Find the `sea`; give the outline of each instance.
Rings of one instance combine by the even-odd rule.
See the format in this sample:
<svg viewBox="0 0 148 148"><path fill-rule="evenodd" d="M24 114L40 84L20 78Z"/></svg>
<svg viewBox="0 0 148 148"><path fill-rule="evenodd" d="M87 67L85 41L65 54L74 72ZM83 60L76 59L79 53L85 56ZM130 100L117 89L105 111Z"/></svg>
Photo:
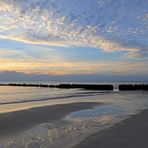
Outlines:
<svg viewBox="0 0 148 148"><path fill-rule="evenodd" d="M60 104L65 104L79 102L97 102L102 103L91 109L82 110L70 113L66 116L60 121L47 122L30 129L24 132L13 135L4 139L0 139L0 148L11 147L11 148L22 147L33 147L56 148L60 147L63 148L67 147L71 147L87 137L97 132L101 131L114 125L134 115L139 113L148 108L148 91L118 91L118 85L128 83L130 82L105 82L103 83L88 83L91 84L114 84L114 91L99 91L95 90L73 89L45 88L34 87L0 86L0 114L33 108L43 106L50 106ZM30 82L28 83L41 84L60 84L57 82ZM147 84L147 82L132 82L132 84ZM75 82L73 82L65 82L71 84Z"/></svg>

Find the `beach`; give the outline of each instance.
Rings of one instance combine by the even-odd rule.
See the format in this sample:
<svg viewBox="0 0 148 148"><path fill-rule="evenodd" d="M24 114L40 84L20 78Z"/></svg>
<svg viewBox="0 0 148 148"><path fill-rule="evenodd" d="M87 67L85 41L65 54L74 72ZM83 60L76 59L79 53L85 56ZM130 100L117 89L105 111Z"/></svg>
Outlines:
<svg viewBox="0 0 148 148"><path fill-rule="evenodd" d="M148 46L148 0L0 0L0 148L148 148Z"/></svg>
<svg viewBox="0 0 148 148"><path fill-rule="evenodd" d="M141 113L130 118L126 120L121 122L110 128L94 134L88 137L77 145L72 148L148 148L148 139L147 141L148 133L148 110L146 110Z"/></svg>
<svg viewBox="0 0 148 148"><path fill-rule="evenodd" d="M146 134L147 125L146 114L144 110L148 109L147 91L107 91L79 89L69 89L47 88L26 87L0 86L0 148L49 148L86 148L98 147L109 148L123 147L126 148L137 147L130 145L138 142L137 146L146 148L141 144L146 143L144 140Z"/></svg>
<svg viewBox="0 0 148 148"><path fill-rule="evenodd" d="M132 148L130 147L138 148L142 147L143 148L147 148L148 146L147 138L148 136L148 110L146 110L141 113L137 115L135 115L130 118L120 122L109 128L89 136L78 144L72 147L73 148L120 148ZM25 110L8 113L0 114L0 138L3 138L15 134L19 133L36 126L41 123L54 121L59 120L59 121L63 118L69 113L81 110L90 109L97 105L101 105L97 102L81 102L77 103L74 103L62 105L48 106L41 107Z"/></svg>
<svg viewBox="0 0 148 148"><path fill-rule="evenodd" d="M140 114L136 115L134 115L131 117L114 125L114 126L101 131L89 136L76 145L72 146L72 148L120 148L147 148L148 146L147 138L148 136L148 110L143 110ZM73 103L60 105L48 106L34 108L26 110L18 111L7 113L0 114L0 137L1 139L9 137L12 135L19 133L19 134L24 131L32 128L40 124L47 122L55 121L59 121L63 118L68 114L72 112L75 112L80 110L91 109L95 106L101 105L100 103L96 102L80 102L78 103Z"/></svg>
<svg viewBox="0 0 148 148"><path fill-rule="evenodd" d="M51 106L47 106L35 108L13 112L0 114L0 138L4 138L3 137L12 135L28 129L36 126L43 123L48 122L55 120L60 120L65 116L70 113L73 112L85 109L90 109L97 105L101 105L99 103L95 102L78 102L80 103L75 103L59 105Z"/></svg>

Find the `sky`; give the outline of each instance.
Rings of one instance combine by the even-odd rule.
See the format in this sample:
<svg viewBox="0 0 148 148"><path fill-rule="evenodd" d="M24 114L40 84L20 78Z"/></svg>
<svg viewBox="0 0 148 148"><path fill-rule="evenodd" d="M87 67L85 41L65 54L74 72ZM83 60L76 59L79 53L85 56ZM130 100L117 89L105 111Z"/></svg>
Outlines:
<svg viewBox="0 0 148 148"><path fill-rule="evenodd" d="M43 80L50 79L60 78L63 80L70 79L68 78L82 80L86 75L91 80L118 80L129 80L133 78L138 81L143 80L148 80L148 32L148 0L69 0L0 0L0 81L21 79L26 80L29 76L31 81L34 78L39 79L41 75Z"/></svg>

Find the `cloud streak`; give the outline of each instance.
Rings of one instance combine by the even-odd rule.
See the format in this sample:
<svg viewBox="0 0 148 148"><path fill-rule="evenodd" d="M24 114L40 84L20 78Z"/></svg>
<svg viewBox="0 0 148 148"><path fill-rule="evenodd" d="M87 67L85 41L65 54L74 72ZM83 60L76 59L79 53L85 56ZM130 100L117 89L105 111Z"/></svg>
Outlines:
<svg viewBox="0 0 148 148"><path fill-rule="evenodd" d="M1 0L0 3L0 20L0 38L7 38L13 40L21 41L34 44L41 44L62 46L65 45L73 45L88 46L95 47L101 49L106 52L119 51L125 51L129 53L129 56L138 57L147 55L148 43L148 7L147 9L148 0L136 0L132 1L126 0L119 1L109 0L74 0L47 0L5 0Z"/></svg>

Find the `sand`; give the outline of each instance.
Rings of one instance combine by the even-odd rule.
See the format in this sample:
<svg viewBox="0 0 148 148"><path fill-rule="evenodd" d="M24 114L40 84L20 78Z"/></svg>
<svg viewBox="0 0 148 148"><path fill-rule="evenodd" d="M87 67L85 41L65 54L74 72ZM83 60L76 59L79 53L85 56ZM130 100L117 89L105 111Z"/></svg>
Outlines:
<svg viewBox="0 0 148 148"><path fill-rule="evenodd" d="M148 148L148 110L146 110L139 114L134 116L129 119L126 120L119 123L112 127L101 132L99 132L91 136L90 136L81 142L77 145L72 148Z"/></svg>
<svg viewBox="0 0 148 148"><path fill-rule="evenodd" d="M18 111L6 113L1 113L0 116L0 138L7 137L5 136L10 136L14 134L19 133L23 131L36 126L43 123L48 122L55 120L60 120L67 115L72 112L73 112L85 109L89 109L93 108L93 107L101 104L102 103L94 102L81 102L77 103L73 103L60 105L48 106L33 108L31 109Z"/></svg>
<svg viewBox="0 0 148 148"><path fill-rule="evenodd" d="M148 110L146 110L139 114L134 116L117 124L112 127L97 133L88 137L75 146L72 147L75 148L148 148ZM0 138L6 137L14 134L19 133L43 123L52 121L56 120L60 120L67 115L72 112L81 110L86 109L90 109L97 105L100 105L100 103L92 102L80 102L78 103L74 103L59 105L40 107L30 109L26 110L18 111L7 113L1 113L0 116Z"/></svg>

